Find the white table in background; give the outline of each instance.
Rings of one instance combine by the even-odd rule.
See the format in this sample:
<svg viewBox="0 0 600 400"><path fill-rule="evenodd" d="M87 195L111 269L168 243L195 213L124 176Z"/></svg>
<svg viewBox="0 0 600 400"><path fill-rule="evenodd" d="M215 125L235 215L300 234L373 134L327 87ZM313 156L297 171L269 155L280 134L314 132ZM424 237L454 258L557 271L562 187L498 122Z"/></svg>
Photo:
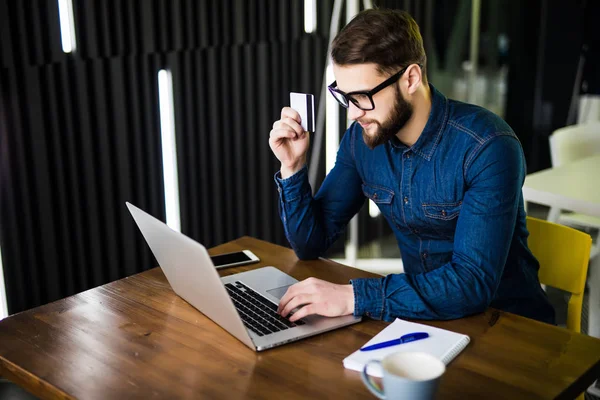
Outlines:
<svg viewBox="0 0 600 400"><path fill-rule="evenodd" d="M536 203L593 216L600 217L600 154L566 164L527 175L523 188L524 201ZM600 255L591 261L595 265L590 265L589 278L590 299L589 304L589 323L588 332L590 336L600 337Z"/></svg>

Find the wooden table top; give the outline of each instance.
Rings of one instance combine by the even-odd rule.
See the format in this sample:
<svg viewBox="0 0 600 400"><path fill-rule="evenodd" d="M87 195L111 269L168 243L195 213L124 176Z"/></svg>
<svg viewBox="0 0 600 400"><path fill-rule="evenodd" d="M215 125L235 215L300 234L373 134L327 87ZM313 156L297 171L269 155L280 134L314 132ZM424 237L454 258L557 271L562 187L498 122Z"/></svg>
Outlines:
<svg viewBox="0 0 600 400"><path fill-rule="evenodd" d="M358 372L344 369L341 361L385 327L388 323L366 319L361 323L256 354L173 293L160 268L154 269L77 294L71 297L14 315L0 321L0 374L15 382L41 398L129 399L134 398L285 398L294 399L317 398L373 398L362 383ZM600 373L600 340L504 312L491 309L485 313L451 321L425 322L431 325L467 334L471 337L471 343L449 366L441 382L439 399L487 398L494 399L572 398L589 386ZM314 276L340 283L347 283L351 278L372 276L366 272L325 260L299 261L291 250L249 237L244 237L212 249L211 254L250 249L261 258L262 263L220 271L225 275L272 264L298 279Z"/></svg>

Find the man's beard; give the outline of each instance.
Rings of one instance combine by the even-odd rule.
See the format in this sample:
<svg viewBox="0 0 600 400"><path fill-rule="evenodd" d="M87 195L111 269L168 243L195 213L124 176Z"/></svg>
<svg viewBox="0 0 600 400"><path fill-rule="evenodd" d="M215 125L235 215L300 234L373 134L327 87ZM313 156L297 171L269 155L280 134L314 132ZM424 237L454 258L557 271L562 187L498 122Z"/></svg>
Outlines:
<svg viewBox="0 0 600 400"><path fill-rule="evenodd" d="M386 142L395 136L405 125L412 116L413 112L413 106L404 99L400 91L396 87L396 101L390 117L385 122L381 123L376 120L360 120L359 122L366 124L372 124L377 126L374 133L368 135L363 127L363 139L366 145L372 150L376 147Z"/></svg>

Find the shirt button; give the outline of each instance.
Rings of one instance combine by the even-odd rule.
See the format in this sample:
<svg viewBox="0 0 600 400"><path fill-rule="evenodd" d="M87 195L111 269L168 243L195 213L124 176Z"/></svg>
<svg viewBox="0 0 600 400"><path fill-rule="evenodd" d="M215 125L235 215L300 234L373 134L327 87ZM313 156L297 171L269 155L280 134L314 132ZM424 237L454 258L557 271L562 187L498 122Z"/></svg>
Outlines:
<svg viewBox="0 0 600 400"><path fill-rule="evenodd" d="M405 196L404 199L403 198L405 204L408 204L409 199L407 198L409 197Z"/></svg>
<svg viewBox="0 0 600 400"><path fill-rule="evenodd" d="M373 199L377 199L378 197L377 193L376 192L373 196Z"/></svg>
<svg viewBox="0 0 600 400"><path fill-rule="evenodd" d="M425 259L427 258L428 254L427 252L423 252L422 254L422 258Z"/></svg>
<svg viewBox="0 0 600 400"><path fill-rule="evenodd" d="M444 216L444 218L447 214L448 213L444 210L441 211L442 216Z"/></svg>
<svg viewBox="0 0 600 400"><path fill-rule="evenodd" d="M410 156L410 153L406 153L406 157L407 159L410 158L411 154Z"/></svg>
<svg viewBox="0 0 600 400"><path fill-rule="evenodd" d="M371 316L371 313L370 312L366 312L366 316L369 317Z"/></svg>

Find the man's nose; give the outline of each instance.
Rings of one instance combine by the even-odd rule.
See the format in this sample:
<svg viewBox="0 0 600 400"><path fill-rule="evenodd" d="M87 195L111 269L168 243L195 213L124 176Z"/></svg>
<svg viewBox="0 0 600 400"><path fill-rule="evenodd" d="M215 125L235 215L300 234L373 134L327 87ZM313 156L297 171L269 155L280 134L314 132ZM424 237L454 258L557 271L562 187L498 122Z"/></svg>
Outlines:
<svg viewBox="0 0 600 400"><path fill-rule="evenodd" d="M349 103L347 118L354 121L361 117L365 115L365 111L358 108L354 103L350 102Z"/></svg>

